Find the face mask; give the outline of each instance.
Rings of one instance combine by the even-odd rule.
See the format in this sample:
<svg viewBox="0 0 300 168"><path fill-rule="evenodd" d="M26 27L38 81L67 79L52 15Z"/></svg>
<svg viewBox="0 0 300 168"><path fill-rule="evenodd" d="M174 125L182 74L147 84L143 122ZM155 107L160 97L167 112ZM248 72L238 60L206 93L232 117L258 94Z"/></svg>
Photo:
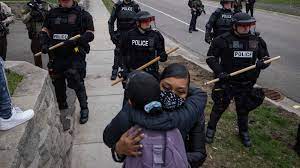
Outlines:
<svg viewBox="0 0 300 168"><path fill-rule="evenodd" d="M160 95L161 102L164 109L171 110L173 110L179 107L184 103L184 99L176 95L174 92L170 91L162 91Z"/></svg>

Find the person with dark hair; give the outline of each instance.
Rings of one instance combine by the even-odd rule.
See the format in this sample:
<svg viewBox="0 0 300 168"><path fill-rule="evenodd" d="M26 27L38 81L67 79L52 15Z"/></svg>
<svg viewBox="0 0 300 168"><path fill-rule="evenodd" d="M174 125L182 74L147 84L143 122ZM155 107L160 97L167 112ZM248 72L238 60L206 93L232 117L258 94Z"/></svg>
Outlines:
<svg viewBox="0 0 300 168"><path fill-rule="evenodd" d="M204 111L207 99L207 94L200 89L194 87L190 87L190 75L186 67L180 64L172 64L165 68L160 77L160 83L161 95L160 100L164 111L154 116L147 116L138 110L131 109L127 103L123 108L105 129L103 135L103 139L106 145L112 149L115 161L122 162L125 156L136 156L141 155L139 145L136 145L144 138L139 132L138 130L136 136L127 136L127 132L130 127L137 124L147 129L158 130L169 130L177 127L180 131L184 140L186 148L188 161L193 168L199 167L206 160L205 135L205 124Z"/></svg>

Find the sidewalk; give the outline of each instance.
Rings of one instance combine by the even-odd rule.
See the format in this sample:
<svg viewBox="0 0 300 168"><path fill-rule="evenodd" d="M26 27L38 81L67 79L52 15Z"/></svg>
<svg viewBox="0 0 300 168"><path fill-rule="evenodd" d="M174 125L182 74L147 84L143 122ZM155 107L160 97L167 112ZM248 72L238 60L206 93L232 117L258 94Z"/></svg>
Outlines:
<svg viewBox="0 0 300 168"><path fill-rule="evenodd" d="M95 39L91 44L91 51L87 58L87 77L85 83L87 90L90 114L88 122L84 125L80 125L78 122L79 112L76 112L77 117L75 127L75 136L72 154L72 168L119 168L122 166L114 162L111 156L110 149L103 143L102 134L105 127L118 112L121 109L123 90L120 84L113 87L110 86L111 82L110 80L112 61L113 63L113 51L114 47L110 40L107 23L109 16L109 14L106 9L101 0L90 0L89 5L89 11L92 15L94 19L95 29Z"/></svg>

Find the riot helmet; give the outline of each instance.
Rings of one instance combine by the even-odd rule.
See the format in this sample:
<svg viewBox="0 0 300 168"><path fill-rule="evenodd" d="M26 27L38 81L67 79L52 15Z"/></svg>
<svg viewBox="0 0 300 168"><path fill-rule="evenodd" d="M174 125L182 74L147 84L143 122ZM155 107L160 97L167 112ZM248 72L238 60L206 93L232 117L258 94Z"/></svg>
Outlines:
<svg viewBox="0 0 300 168"><path fill-rule="evenodd" d="M155 16L151 15L148 11L141 11L136 14L136 20L138 28L142 29L144 31L148 31L155 27L156 27L155 24Z"/></svg>
<svg viewBox="0 0 300 168"><path fill-rule="evenodd" d="M124 3L128 4L132 2L132 0L123 0Z"/></svg>
<svg viewBox="0 0 300 168"><path fill-rule="evenodd" d="M224 7L224 4L229 3L231 3L230 8L233 8L235 1L236 0L220 0L220 4Z"/></svg>
<svg viewBox="0 0 300 168"><path fill-rule="evenodd" d="M253 30L253 27L255 32L256 22L255 18L252 17L246 13L240 12L233 15L232 20L233 28L236 33L241 36L249 35L252 27Z"/></svg>

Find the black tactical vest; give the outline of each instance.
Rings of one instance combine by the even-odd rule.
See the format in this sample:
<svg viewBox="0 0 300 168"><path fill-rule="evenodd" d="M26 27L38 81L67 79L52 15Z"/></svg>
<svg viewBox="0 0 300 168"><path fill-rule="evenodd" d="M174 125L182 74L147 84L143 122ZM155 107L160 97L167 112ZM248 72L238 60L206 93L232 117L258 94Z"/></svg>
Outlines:
<svg viewBox="0 0 300 168"><path fill-rule="evenodd" d="M215 12L217 12L217 19L213 27L214 37L216 37L222 34L231 30L232 28L232 17L234 14L234 12L230 10L223 9L219 9L219 10Z"/></svg>
<svg viewBox="0 0 300 168"><path fill-rule="evenodd" d="M136 69L141 66L155 58L156 54L155 45L157 39L155 35L155 33L152 29L150 32L146 32L145 34L142 34L138 32L139 30L137 29L135 29L131 32L135 32L128 36L128 41L127 39L128 45L128 49L130 53L130 68L135 69ZM155 66L151 67L154 68Z"/></svg>
<svg viewBox="0 0 300 168"><path fill-rule="evenodd" d="M50 13L48 18L51 26L50 28L50 32L51 44L53 45L66 40L76 35L84 33L83 27L83 23L82 18L83 12L82 8L78 6L74 6L74 7L68 9L66 8L61 8L61 7L53 9ZM69 48L61 47L57 49L56 48L57 52L65 52L69 53L73 51L73 48Z"/></svg>
<svg viewBox="0 0 300 168"><path fill-rule="evenodd" d="M225 41L226 41L226 46L225 46L221 56L221 65L227 73L231 73L238 70L242 69L255 64L257 59L257 57L260 51L259 43L259 39L258 37L253 35L249 35L248 37L240 38L235 35L233 35L229 32L224 34L220 37ZM238 81L245 81L254 80L258 77L258 73L255 69L250 71L244 73L244 74L233 77Z"/></svg>
<svg viewBox="0 0 300 168"><path fill-rule="evenodd" d="M135 5L134 5L131 3L127 5L123 3L122 4L118 6L117 11L117 29L118 29L122 31L127 31L135 27L136 26L135 17L137 9L135 9Z"/></svg>

